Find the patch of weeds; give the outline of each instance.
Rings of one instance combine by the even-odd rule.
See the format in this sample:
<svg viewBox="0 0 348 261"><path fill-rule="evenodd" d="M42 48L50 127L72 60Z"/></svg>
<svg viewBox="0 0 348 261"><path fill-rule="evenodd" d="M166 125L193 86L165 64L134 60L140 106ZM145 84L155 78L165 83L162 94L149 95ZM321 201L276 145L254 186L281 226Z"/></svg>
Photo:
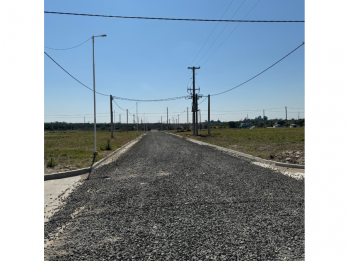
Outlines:
<svg viewBox="0 0 348 261"><path fill-rule="evenodd" d="M46 167L50 168L54 168L57 164L56 160L54 159L56 158L51 157L49 161L47 162Z"/></svg>
<svg viewBox="0 0 348 261"><path fill-rule="evenodd" d="M105 150L112 150L111 144L110 143L110 139L107 139L107 143L105 147Z"/></svg>
<svg viewBox="0 0 348 261"><path fill-rule="evenodd" d="M100 145L100 150L103 151L106 149L104 147Z"/></svg>

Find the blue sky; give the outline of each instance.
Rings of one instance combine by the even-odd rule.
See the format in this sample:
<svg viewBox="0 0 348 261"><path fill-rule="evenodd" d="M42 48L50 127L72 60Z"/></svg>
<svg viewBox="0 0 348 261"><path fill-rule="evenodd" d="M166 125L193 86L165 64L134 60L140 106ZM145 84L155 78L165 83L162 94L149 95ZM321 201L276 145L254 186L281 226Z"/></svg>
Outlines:
<svg viewBox="0 0 348 261"><path fill-rule="evenodd" d="M247 80L265 69L304 42L304 23L242 23L204 22L147 20L108 18L45 14L44 45L53 48L68 48L82 43L93 35L107 34L107 38L95 38L96 91L121 97L136 99L159 99L187 95L186 88L192 85L192 71L186 68L190 66L201 66L196 75L196 87L200 87L200 93L204 95L217 93L233 87ZM45 1L44 11L131 16L219 19L226 12L222 19L279 20L304 20L304 1L254 0L234 0L206 1L201 0L169 1ZM288 106L288 118L304 117L304 72L304 46L269 70L241 87L221 95L211 97L211 119L224 121L239 120L247 116L254 118L264 113L270 118L285 118L285 106ZM57 121L82 122L86 116L86 122L93 122L93 93L75 81L45 55L44 104L45 122ZM60 51L44 48L47 53L76 78L93 89L92 60L92 40L78 47L70 50ZM146 115L148 122L158 122L162 117L165 121L168 106L170 119L180 113L180 122L186 122L186 108L191 106L191 100L182 99L176 101L139 103L139 116ZM110 122L110 105L108 97L96 95L97 122ZM131 114L135 114L135 102L120 100L115 100L122 109L129 109ZM200 106L203 121L207 119L207 99ZM125 120L126 113L114 104L118 122L119 114ZM215 27L215 30L199 54L201 48ZM197 54L197 59L192 63Z"/></svg>

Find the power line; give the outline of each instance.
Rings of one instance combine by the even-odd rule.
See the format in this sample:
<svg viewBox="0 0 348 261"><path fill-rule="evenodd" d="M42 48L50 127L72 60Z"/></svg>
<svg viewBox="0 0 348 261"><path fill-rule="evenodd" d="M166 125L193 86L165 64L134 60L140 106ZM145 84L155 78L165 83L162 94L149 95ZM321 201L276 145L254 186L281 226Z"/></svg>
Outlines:
<svg viewBox="0 0 348 261"><path fill-rule="evenodd" d="M202 50L205 45L210 38L213 33L217 27L220 22L218 22L208 37L199 51L193 60L190 64L192 64L195 60L199 54ZM232 0L221 17L220 16L220 20L225 14L233 2L235 0Z"/></svg>
<svg viewBox="0 0 348 261"><path fill-rule="evenodd" d="M206 97L203 101L198 104L198 105L204 102L208 97Z"/></svg>
<svg viewBox="0 0 348 261"><path fill-rule="evenodd" d="M114 99L113 100L113 101L121 110L126 111L126 110L122 108L118 105Z"/></svg>
<svg viewBox="0 0 348 261"><path fill-rule="evenodd" d="M121 97L113 96L114 99L126 100L133 101L150 102L164 101L175 100L184 98L188 98L189 96L174 97L170 98L163 99L151 100L144 100L130 99ZM45 52L44 53L54 62L64 71L75 80L85 87L92 91L94 90L84 84L78 80L68 72L61 66L52 58ZM100 93L96 91L94 92L96 93L104 96L108 96L110 95Z"/></svg>
<svg viewBox="0 0 348 261"><path fill-rule="evenodd" d="M75 48L80 46L87 42L91 39L91 37L84 42L76 46L68 48L62 49L58 49L52 48L45 46L44 47L49 49L56 50L66 50Z"/></svg>
<svg viewBox="0 0 348 261"><path fill-rule="evenodd" d="M152 102L167 101L180 99L187 98L190 96L188 96L175 97L162 99L150 100L143 100L133 99L125 98L121 97L113 96L114 99L125 100L131 101L148 102Z"/></svg>
<svg viewBox="0 0 348 261"><path fill-rule="evenodd" d="M226 24L224 28L220 31L219 35L216 37L214 41L206 51L199 61L198 60L198 65L199 63L207 53L214 44L218 38L219 38L222 33L226 28L229 24ZM245 2L245 0L244 0L238 8L231 18L232 19L243 5Z"/></svg>
<svg viewBox="0 0 348 261"><path fill-rule="evenodd" d="M164 20L185 21L194 21L215 22L262 22L266 23L271 22L280 22L284 23L293 22L304 22L306 21L294 20L290 21L272 20L224 20L204 19L197 19L177 18L165 18L145 17L140 17L122 16L102 15L88 14L72 13L56 12L44 11L44 13L57 14L73 15L78 16L90 16L94 17L115 18L120 18L139 19L160 20Z"/></svg>
<svg viewBox="0 0 348 261"><path fill-rule="evenodd" d="M257 77L271 68L277 64L288 56L294 52L298 49L305 44L304 41L303 43L286 55L275 63L270 66L266 69L261 72L248 80L232 88L222 92L215 94L210 95L213 96L214 96L222 94L232 90L241 86L242 85L243 85L248 82Z"/></svg>
<svg viewBox="0 0 348 261"><path fill-rule="evenodd" d="M61 66L52 58L45 52L44 53L55 63L64 71L75 80L85 87L92 91L94 90L84 84L78 80L68 72ZM95 93L105 96L110 96L108 95L97 92Z"/></svg>
<svg viewBox="0 0 348 261"><path fill-rule="evenodd" d="M232 31L223 41L214 51L204 62L202 65L204 65L211 57L221 46L231 35L238 27L241 24L239 23ZM256 6L260 1L260 0L252 7L252 9L244 16L243 20L246 16L250 15L249 14ZM202 56L201 60L203 58Z"/></svg>

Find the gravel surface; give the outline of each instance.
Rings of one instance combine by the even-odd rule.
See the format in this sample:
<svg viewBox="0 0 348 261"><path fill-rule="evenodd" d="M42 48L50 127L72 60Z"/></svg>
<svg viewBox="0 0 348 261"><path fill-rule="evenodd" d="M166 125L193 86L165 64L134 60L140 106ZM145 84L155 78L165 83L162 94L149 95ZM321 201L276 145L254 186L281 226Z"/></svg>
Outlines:
<svg viewBox="0 0 348 261"><path fill-rule="evenodd" d="M159 132L151 132L146 135L126 153L117 160L94 170L89 181L84 181L66 200L65 204L45 225L45 260L280 260L304 260L304 180L299 180L283 175L276 171L258 166L246 160L231 156L211 147L199 145L175 136Z"/></svg>

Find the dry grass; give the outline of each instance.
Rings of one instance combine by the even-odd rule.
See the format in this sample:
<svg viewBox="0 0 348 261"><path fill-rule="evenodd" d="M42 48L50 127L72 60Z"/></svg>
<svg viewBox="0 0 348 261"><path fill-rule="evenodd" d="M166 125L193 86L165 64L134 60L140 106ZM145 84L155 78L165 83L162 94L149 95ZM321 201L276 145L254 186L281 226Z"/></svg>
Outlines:
<svg viewBox="0 0 348 261"><path fill-rule="evenodd" d="M249 154L255 156L266 159L270 159L270 156L288 150L298 150L305 151L305 127L302 128L267 128L245 129L211 129L211 136L207 135L207 130L198 131L201 136L193 136L192 132L184 132L168 131L186 137L198 140L223 147Z"/></svg>
<svg viewBox="0 0 348 261"><path fill-rule="evenodd" d="M56 131L52 132L44 132L44 160L45 166L52 156L58 163L56 169L72 167L80 168L89 167L92 163L94 147L94 133L90 131ZM114 133L114 138L110 138L110 132L106 131L97 131L97 147L98 155L95 160L98 161L137 137L136 132L128 131L130 132L118 132ZM105 147L107 143L107 139L110 139L110 143L113 150L101 150L101 147ZM139 132L139 137L142 133L144 132Z"/></svg>

